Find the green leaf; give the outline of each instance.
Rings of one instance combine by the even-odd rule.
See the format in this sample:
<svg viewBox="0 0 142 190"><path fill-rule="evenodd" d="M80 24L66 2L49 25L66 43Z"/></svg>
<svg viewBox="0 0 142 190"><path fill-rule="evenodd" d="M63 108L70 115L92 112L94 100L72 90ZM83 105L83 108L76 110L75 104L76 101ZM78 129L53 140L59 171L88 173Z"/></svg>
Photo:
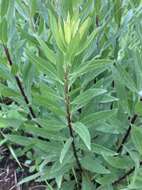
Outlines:
<svg viewBox="0 0 142 190"><path fill-rule="evenodd" d="M5 128L12 127L16 128L20 126L21 125L23 121L19 120L21 119L10 118L6 118L8 117L4 118L0 117L0 128Z"/></svg>
<svg viewBox="0 0 142 190"><path fill-rule="evenodd" d="M0 24L0 39L3 43L7 43L8 39L7 33L7 29L8 25L7 27L7 22L6 18L3 18L1 23Z"/></svg>
<svg viewBox="0 0 142 190"><path fill-rule="evenodd" d="M141 102L137 102L135 106L135 113L136 113L141 116L142 116L142 102L140 101Z"/></svg>
<svg viewBox="0 0 142 190"><path fill-rule="evenodd" d="M16 144L18 144L22 146L28 146L32 144L33 144L32 139L33 138L30 138L18 135L6 135L6 138L10 141Z"/></svg>
<svg viewBox="0 0 142 190"><path fill-rule="evenodd" d="M36 178L40 177L41 174L39 173L35 173L37 174L34 174L23 179L17 184L18 186L28 182L31 181L35 180Z"/></svg>
<svg viewBox="0 0 142 190"><path fill-rule="evenodd" d="M117 113L117 110L115 109L111 110L102 111L90 114L87 116L81 119L81 123L82 122L87 125L92 124L93 124L94 121L96 123L97 122L106 120L110 118Z"/></svg>
<svg viewBox="0 0 142 190"><path fill-rule="evenodd" d="M8 147L13 157L20 167L21 169L22 167L20 161L19 161L17 156L13 148L11 148L13 147L9 145Z"/></svg>
<svg viewBox="0 0 142 190"><path fill-rule="evenodd" d="M95 152L96 154L103 155L112 156L117 155L117 153L99 144L93 143L91 144L92 152Z"/></svg>
<svg viewBox="0 0 142 190"><path fill-rule="evenodd" d="M74 188L75 182L73 181L66 181L68 182L64 182L62 186L61 190L73 190Z"/></svg>
<svg viewBox="0 0 142 190"><path fill-rule="evenodd" d="M102 164L99 163L99 160L94 160L96 159L91 158L91 156L87 156L85 157L81 160L81 162L82 166L87 170L88 170L94 173L103 174L108 174L111 172L109 170L105 168Z"/></svg>
<svg viewBox="0 0 142 190"><path fill-rule="evenodd" d="M71 145L73 139L71 138L69 138L64 145L62 151L61 152L60 159L60 163L62 163L64 158L68 151Z"/></svg>
<svg viewBox="0 0 142 190"><path fill-rule="evenodd" d="M110 173L112 174L108 174L101 177L102 176L98 176L96 179L96 183L97 181L98 183L103 185L104 186L110 184L111 184L116 180L118 176L114 173ZM111 189L107 189L105 190L109 190Z"/></svg>
<svg viewBox="0 0 142 190"><path fill-rule="evenodd" d="M101 27L96 29L88 36L86 41L82 40L82 44L81 42L80 45L78 49L75 54L76 56L80 54L85 50L86 50L93 40L98 34L102 29L104 27Z"/></svg>
<svg viewBox="0 0 142 190"><path fill-rule="evenodd" d="M60 115L64 116L65 114L65 112L63 108L60 104L60 103L57 102L50 99L50 97L40 96L38 95L34 95L33 100L35 102L36 106L37 104L46 108L54 113L58 115Z"/></svg>
<svg viewBox="0 0 142 190"><path fill-rule="evenodd" d="M5 64L0 63L0 77L6 80L9 79L9 80L13 80L14 79L11 74L9 69L8 68ZM4 86L2 83L0 85L3 85Z"/></svg>
<svg viewBox="0 0 142 190"><path fill-rule="evenodd" d="M66 138L63 134L58 132L58 134L55 132L48 131L46 128L40 128L36 126L29 124L24 124L24 127L25 131L34 135L36 135L42 137L46 139L49 139L57 141L62 141L66 140Z"/></svg>
<svg viewBox="0 0 142 190"><path fill-rule="evenodd" d="M72 104L79 105L76 107L80 107L78 108L85 106L91 99L95 97L103 94L107 92L107 91L103 89L96 88L92 89L94 88L90 89L89 89L84 92L83 92L74 99L71 103Z"/></svg>
<svg viewBox="0 0 142 190"><path fill-rule="evenodd" d="M113 64L114 61L109 59L99 59L93 58L92 60L85 62L84 62L78 66L75 70L71 75L71 79L74 80L78 77L80 77L80 76L92 71L93 70L94 70L100 67L104 67L104 66Z"/></svg>
<svg viewBox="0 0 142 190"><path fill-rule="evenodd" d="M19 93L16 91L2 84L0 84L0 94L5 97L10 97L8 98L13 97L20 97L20 93Z"/></svg>
<svg viewBox="0 0 142 190"><path fill-rule="evenodd" d="M139 153L142 155L142 128L134 126L132 128L131 135L132 141Z"/></svg>
<svg viewBox="0 0 142 190"><path fill-rule="evenodd" d="M54 50L51 50L48 46L43 40L39 39L38 40L40 44L41 48L48 60L55 64L56 62L56 54L52 51Z"/></svg>
<svg viewBox="0 0 142 190"><path fill-rule="evenodd" d="M74 130L80 137L85 144L90 151L91 149L91 139L90 134L88 129L83 123L77 122L73 124L73 128Z"/></svg>
<svg viewBox="0 0 142 190"><path fill-rule="evenodd" d="M133 167L134 163L130 158L129 156L119 156L115 157L105 155L103 156L105 160L105 161L115 168L120 169L128 169Z"/></svg>
<svg viewBox="0 0 142 190"><path fill-rule="evenodd" d="M122 8L122 4L121 0L115 0L114 7L114 14L116 22L118 25L119 28L120 26L121 20Z"/></svg>
<svg viewBox="0 0 142 190"><path fill-rule="evenodd" d="M36 119L33 120L38 123L42 126L49 131L52 131L57 132L65 128L66 128L66 124L65 124L60 121L55 119L56 118L50 119L49 118L47 119L36 118Z"/></svg>
<svg viewBox="0 0 142 190"><path fill-rule="evenodd" d="M63 32L60 24L58 25L56 16L53 12L51 8L50 8L49 12L50 26L51 30L55 40L56 40L57 45L59 49L63 52L67 51L65 50L65 46L63 42L64 42L64 39L62 35L61 36L62 32ZM60 28L60 32L59 30Z"/></svg>
<svg viewBox="0 0 142 190"><path fill-rule="evenodd" d="M119 80L122 84L127 85L125 86L133 92L137 93L137 89L133 79L132 78L128 72L120 65L118 66L117 67L117 72L114 68L115 71L114 76L118 78L116 79Z"/></svg>
<svg viewBox="0 0 142 190"><path fill-rule="evenodd" d="M0 7L1 11L0 9L1 14L1 17L4 17L6 15L9 5L9 0L1 0L1 6L0 4L1 8Z"/></svg>
<svg viewBox="0 0 142 190"><path fill-rule="evenodd" d="M34 16L36 12L37 4L36 0L32 0L30 1L31 5L30 7L31 11L31 16Z"/></svg>
<svg viewBox="0 0 142 190"><path fill-rule="evenodd" d="M105 104L103 103L108 103L118 101L119 99L110 95L107 94L105 95L104 96L101 100L100 103Z"/></svg>
<svg viewBox="0 0 142 190"><path fill-rule="evenodd" d="M36 65L36 67L44 73L48 75L47 76L50 74L53 80L55 80L61 83L62 84L64 83L61 81L60 80L57 76L56 74L56 70L55 67L44 59L40 57L35 55L28 50L26 52L31 62Z"/></svg>
<svg viewBox="0 0 142 190"><path fill-rule="evenodd" d="M83 176L82 185L82 190L93 190L92 186L91 181L88 176Z"/></svg>

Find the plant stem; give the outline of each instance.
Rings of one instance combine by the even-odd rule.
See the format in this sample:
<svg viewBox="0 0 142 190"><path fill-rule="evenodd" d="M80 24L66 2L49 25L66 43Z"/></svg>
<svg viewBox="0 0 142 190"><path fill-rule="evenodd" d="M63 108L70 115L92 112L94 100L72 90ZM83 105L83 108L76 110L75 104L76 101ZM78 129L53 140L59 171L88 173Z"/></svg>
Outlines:
<svg viewBox="0 0 142 190"><path fill-rule="evenodd" d="M134 124L136 120L138 115L136 114L135 113L130 122L130 124L123 138L122 139L121 143L117 150L117 153L120 153L122 150L123 146L127 140L130 134L131 130L132 124Z"/></svg>
<svg viewBox="0 0 142 190"><path fill-rule="evenodd" d="M125 134L119 147L117 151L117 153L120 153L122 150L123 146L127 140L130 134L132 126L132 124L134 124L138 116L139 115L135 114L134 115L131 120L130 123L130 124ZM120 183L122 181L126 179L126 177L127 177L132 173L134 172L135 168L134 166L133 168L129 169L125 174L120 177L115 181L111 184L114 185L116 185ZM140 161L140 165L142 165L142 161Z"/></svg>
<svg viewBox="0 0 142 190"><path fill-rule="evenodd" d="M70 135L73 140L72 141L72 146L73 152L76 162L77 166L78 166L80 178L82 178L82 167L78 157L76 148L75 144L75 140L74 133L72 127L72 119L70 107L70 99L69 92L68 77L68 70L66 69L64 76L64 92L65 96L66 112L67 124L68 126Z"/></svg>
<svg viewBox="0 0 142 190"><path fill-rule="evenodd" d="M128 176L134 172L135 168L136 167L134 167L130 169L123 175L111 184L114 185L120 184L121 181L125 180ZM140 161L140 165L142 165L142 161Z"/></svg>
<svg viewBox="0 0 142 190"><path fill-rule="evenodd" d="M16 82L21 94L24 99L24 100L28 107L29 111L31 115L31 118L36 118L36 116L33 110L33 108L28 104L30 103L28 97L27 97L25 92L22 86L22 84L18 76L16 74L15 78ZM10 66L14 65L13 64L9 51L9 49L4 45L3 45L5 53L6 56Z"/></svg>

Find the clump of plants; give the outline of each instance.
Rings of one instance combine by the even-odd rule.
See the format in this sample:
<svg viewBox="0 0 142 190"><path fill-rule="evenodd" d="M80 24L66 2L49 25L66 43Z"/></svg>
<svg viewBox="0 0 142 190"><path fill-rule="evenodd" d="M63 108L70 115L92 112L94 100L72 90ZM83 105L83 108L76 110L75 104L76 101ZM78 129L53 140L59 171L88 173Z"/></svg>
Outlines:
<svg viewBox="0 0 142 190"><path fill-rule="evenodd" d="M141 179L142 151L142 131L141 127L142 105L141 101L142 79L141 74L142 70L141 55L142 51L141 46L142 35L141 34L142 25L141 21L142 11L141 1L102 0L50 0L1 0L0 35L0 146L6 148L9 153L9 157L13 159L17 164L16 172L24 170L25 166L28 168L28 175L24 178L19 178L16 186L20 186L25 183L32 181L42 184L45 189L56 190L100 190L141 189L142 183ZM1 163L6 157L2 156Z"/></svg>

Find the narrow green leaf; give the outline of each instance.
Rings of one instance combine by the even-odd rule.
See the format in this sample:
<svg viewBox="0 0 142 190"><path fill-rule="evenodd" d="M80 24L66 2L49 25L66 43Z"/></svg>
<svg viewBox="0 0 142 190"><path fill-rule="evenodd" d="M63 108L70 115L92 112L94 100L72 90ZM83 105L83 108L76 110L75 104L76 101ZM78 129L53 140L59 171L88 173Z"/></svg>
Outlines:
<svg viewBox="0 0 142 190"><path fill-rule="evenodd" d="M37 1L35 0L31 0L30 4L31 2L30 10L31 8L31 16L34 16L36 12L37 5Z"/></svg>
<svg viewBox="0 0 142 190"><path fill-rule="evenodd" d="M114 3L114 15L116 22L118 25L118 27L120 27L121 19L122 9L122 5L121 0L115 0Z"/></svg>
<svg viewBox="0 0 142 190"><path fill-rule="evenodd" d="M31 134L36 135L42 137L46 139L49 139L57 141L65 141L67 139L63 134L58 132L58 135L57 133L52 131L52 132L47 130L46 128L40 128L30 124L24 124L24 127L25 131Z"/></svg>
<svg viewBox="0 0 142 190"><path fill-rule="evenodd" d="M17 186L18 184L18 186L28 182L31 181L35 180L36 178L40 177L41 174L39 173L35 173L37 174L34 174L25 178L19 182L18 182Z"/></svg>
<svg viewBox="0 0 142 190"><path fill-rule="evenodd" d="M66 128L66 124L62 123L62 122L55 119L56 118L50 119L49 118L47 119L46 119L37 118L33 120L35 121L41 125L42 126L49 131L53 131L57 132L65 128Z"/></svg>
<svg viewBox="0 0 142 190"><path fill-rule="evenodd" d="M139 153L142 155L142 128L134 126L132 128L131 135L132 141Z"/></svg>
<svg viewBox="0 0 142 190"><path fill-rule="evenodd" d="M31 62L36 65L37 68L46 74L47 74L47 76L50 74L53 80L60 82L62 85L63 83L57 76L55 67L47 61L42 58L35 55L28 50L26 52Z"/></svg>
<svg viewBox="0 0 142 190"><path fill-rule="evenodd" d="M76 106L76 104L80 107L82 107L86 105L91 99L95 97L103 94L107 92L106 90L97 88L93 88L95 89L89 89L84 92L83 92L74 99L72 103L71 101L71 104L75 104Z"/></svg>
<svg viewBox="0 0 142 190"><path fill-rule="evenodd" d="M94 121L95 123L99 121L103 121L109 119L110 118L117 113L117 109L112 109L114 110L107 110L94 113L90 114L87 116L81 119L81 122L85 123L86 125L93 124Z"/></svg>
<svg viewBox="0 0 142 190"><path fill-rule="evenodd" d="M129 156L119 156L115 157L117 156L114 157L105 155L103 156L105 160L105 161L115 168L120 169L128 169L133 167L134 163L130 158Z"/></svg>
<svg viewBox="0 0 142 190"><path fill-rule="evenodd" d="M60 22L58 27L58 24L57 19L55 15L51 9L50 8L49 13L50 25L52 33L54 37L54 38L56 41L58 48L63 52L67 51L65 49L65 47L63 41L64 41L63 37L59 34L61 34L61 29L62 29L60 24ZM60 27L60 32L59 30Z"/></svg>
<svg viewBox="0 0 142 190"><path fill-rule="evenodd" d="M20 95L17 91L10 88L2 84L0 84L0 94L5 97L20 97Z"/></svg>
<svg viewBox="0 0 142 190"><path fill-rule="evenodd" d="M110 95L107 94L105 95L104 96L101 100L100 103L105 104L103 103L108 103L118 101L119 99Z"/></svg>
<svg viewBox="0 0 142 190"><path fill-rule="evenodd" d="M82 190L93 190L92 186L91 181L88 176L83 176L82 185Z"/></svg>
<svg viewBox="0 0 142 190"><path fill-rule="evenodd" d="M30 138L18 135L6 135L6 138L10 141L16 144L18 144L22 146L28 146L32 144L33 142L32 143L32 138Z"/></svg>
<svg viewBox="0 0 142 190"><path fill-rule="evenodd" d="M50 99L50 97L41 96L37 95L34 95L33 100L35 103L36 104L42 106L43 106L54 113L58 115L63 115L61 116L65 115L65 111L61 105L59 105L61 104L57 102Z"/></svg>
<svg viewBox="0 0 142 190"><path fill-rule="evenodd" d="M113 61L109 59L97 59L95 58L89 61L84 62L81 64L76 68L75 67L75 71L71 74L71 81L75 81L76 79L77 78L85 74L101 67L101 68L107 65L109 66L109 65L113 64L114 61Z"/></svg>
<svg viewBox="0 0 142 190"><path fill-rule="evenodd" d="M92 152L95 152L96 154L103 155L112 156L117 155L117 153L99 144L93 143L91 144Z"/></svg>
<svg viewBox="0 0 142 190"><path fill-rule="evenodd" d="M14 127L15 128L19 127L22 123L24 121L18 120L20 119L10 118L4 118L0 117L0 128Z"/></svg>
<svg viewBox="0 0 142 190"><path fill-rule="evenodd" d="M142 102L140 101L136 103L135 108L135 113L136 113L141 116L142 116Z"/></svg>
<svg viewBox="0 0 142 190"><path fill-rule="evenodd" d="M39 42L42 50L47 58L48 59L50 59L48 60L55 64L56 62L56 54L52 51L54 50L51 50L48 46L43 40L39 39L38 40Z"/></svg>
<svg viewBox="0 0 142 190"><path fill-rule="evenodd" d="M0 24L0 39L3 43L7 43L8 39L7 32L7 22L6 18L3 18L1 23Z"/></svg>
<svg viewBox="0 0 142 190"><path fill-rule="evenodd" d="M40 57L35 55L31 52L28 50L26 52L28 56L32 63L37 65L38 66L39 65L43 70L44 71L48 73L52 73L50 74L55 75L55 69L53 65L52 65L44 59Z"/></svg>
<svg viewBox="0 0 142 190"><path fill-rule="evenodd" d="M83 123L77 122L73 124L73 128L75 131L80 137L85 144L90 151L91 149L91 139L90 134L88 129Z"/></svg>
<svg viewBox="0 0 142 190"><path fill-rule="evenodd" d="M64 158L68 151L71 145L73 139L71 138L69 138L64 145L62 151L61 152L60 159L60 163L62 163Z"/></svg>
<svg viewBox="0 0 142 190"><path fill-rule="evenodd" d="M9 0L1 0L1 6L0 4L1 8L0 7L1 11L0 10L1 14L1 17L5 16L7 12L9 5Z"/></svg>
<svg viewBox="0 0 142 190"><path fill-rule="evenodd" d="M19 161L17 156L13 148L11 148L13 147L9 145L8 147L13 157L16 161L20 167L21 169L22 167L20 161Z"/></svg>
<svg viewBox="0 0 142 190"><path fill-rule="evenodd" d="M133 92L137 93L137 89L133 79L132 78L128 72L120 65L118 66L117 67L117 72L114 68L115 71L114 76L117 77L117 81L119 78L119 80L122 84L127 85L125 86Z"/></svg>
<svg viewBox="0 0 142 190"><path fill-rule="evenodd" d="M91 158L91 156L87 156L85 157L81 160L81 162L82 166L87 170L88 170L94 173L103 174L108 174L111 172L109 170L104 167L104 166L99 163L99 160L94 160L96 159Z"/></svg>
<svg viewBox="0 0 142 190"><path fill-rule="evenodd" d="M76 54L76 56L80 54L86 49L87 49L90 44L93 40L98 34L98 32L103 28L98 28L90 34L90 37L89 35L86 41L83 40L81 44L80 42L80 45L77 51L76 52L75 56Z"/></svg>

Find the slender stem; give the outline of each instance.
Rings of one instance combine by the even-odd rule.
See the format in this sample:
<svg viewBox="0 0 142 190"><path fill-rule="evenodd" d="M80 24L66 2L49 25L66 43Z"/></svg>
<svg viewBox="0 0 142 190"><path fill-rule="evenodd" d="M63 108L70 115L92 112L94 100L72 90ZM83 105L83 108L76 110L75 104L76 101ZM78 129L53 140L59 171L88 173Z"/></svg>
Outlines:
<svg viewBox="0 0 142 190"><path fill-rule="evenodd" d="M25 92L22 86L22 84L18 76L16 74L15 79L16 81L21 94L24 99L24 100L28 107L30 113L32 117L32 118L36 118L36 116L33 110L33 108L28 104L30 103L28 97L27 97ZM8 48L4 45L3 45L5 53L6 56L10 66L14 65L13 64L10 54Z"/></svg>
<svg viewBox="0 0 142 190"><path fill-rule="evenodd" d="M122 150L123 146L127 140L130 134L132 126L132 124L134 124L138 116L139 115L135 114L134 115L131 120L130 123L130 124L125 134L119 147L117 151L117 153L120 153ZM135 167L131 168L126 172L126 173L121 176L115 181L111 184L116 185L118 184L122 181L126 179L129 175L133 173L135 169ZM142 165L142 161L140 161L140 165Z"/></svg>
<svg viewBox="0 0 142 190"><path fill-rule="evenodd" d="M70 107L70 99L69 92L68 77L68 73L67 68L64 75L64 90L65 96L66 112L66 116L69 130L70 134L70 136L71 136L73 140L72 141L72 146L73 152L76 162L77 166L78 166L80 178L82 178L82 167L78 157L76 148L75 144L75 140L74 133L72 127L72 119Z"/></svg>
<svg viewBox="0 0 142 190"><path fill-rule="evenodd" d="M115 181L111 184L113 185L117 185L118 184L125 179L132 173L134 172L135 168L134 166L133 168L129 169L125 174L120 177Z"/></svg>
<svg viewBox="0 0 142 190"><path fill-rule="evenodd" d="M100 16L96 15L96 27L99 27L99 17Z"/></svg>
<svg viewBox="0 0 142 190"><path fill-rule="evenodd" d="M132 167L132 168L128 170L125 174L120 177L115 181L111 184L114 185L120 184L120 182L124 180L130 175L134 172L135 168L136 167ZM140 161L140 165L142 165L142 161Z"/></svg>
<svg viewBox="0 0 142 190"><path fill-rule="evenodd" d="M131 130L132 124L134 124L136 120L138 115L136 114L135 113L130 122L130 124L123 138L122 139L121 143L117 150L117 153L120 153L122 150L123 146L127 140L130 134Z"/></svg>

